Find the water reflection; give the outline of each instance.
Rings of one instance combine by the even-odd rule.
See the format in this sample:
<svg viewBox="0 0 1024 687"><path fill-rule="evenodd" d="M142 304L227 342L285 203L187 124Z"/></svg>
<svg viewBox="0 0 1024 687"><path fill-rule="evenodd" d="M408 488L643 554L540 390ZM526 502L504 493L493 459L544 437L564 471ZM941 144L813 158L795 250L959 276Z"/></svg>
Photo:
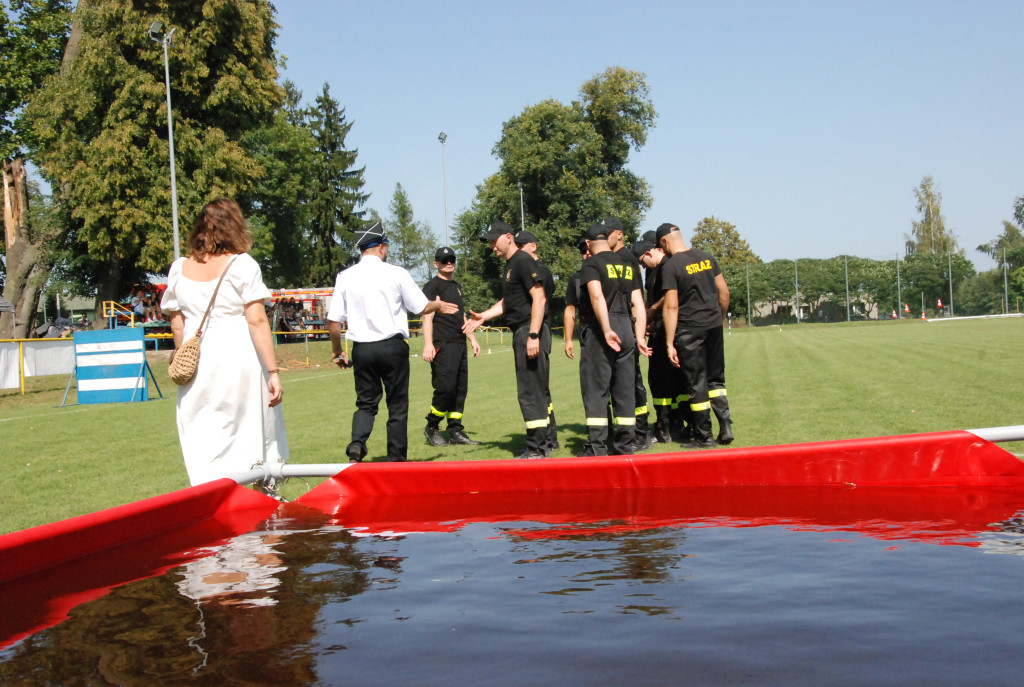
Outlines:
<svg viewBox="0 0 1024 687"><path fill-rule="evenodd" d="M783 674L803 684L878 683L879 670L917 684L953 684L965 675L938 665L944 659L985 672L976 683L1002 684L997 668L1019 675L1024 663L1009 646L1024 627L1024 598L992 596L993 581L1018 572L1015 557L973 555L979 551L1024 551L1024 526L1018 494L990 491L728 490L661 490L643 494L533 495L492 499L353 499L329 515L291 505L253 531L208 547L163 575L118 586L106 596L73 609L70 619L0 652L0 684L290 684L531 684L571 678L577 683L668 684L684 673L705 684L743 681L771 664L789 666ZM899 637L900 651L882 651L883 638ZM829 667L844 664L843 680L836 680ZM884 622L872 615L871 607L885 609ZM941 645L943 657L926 660Z"/></svg>

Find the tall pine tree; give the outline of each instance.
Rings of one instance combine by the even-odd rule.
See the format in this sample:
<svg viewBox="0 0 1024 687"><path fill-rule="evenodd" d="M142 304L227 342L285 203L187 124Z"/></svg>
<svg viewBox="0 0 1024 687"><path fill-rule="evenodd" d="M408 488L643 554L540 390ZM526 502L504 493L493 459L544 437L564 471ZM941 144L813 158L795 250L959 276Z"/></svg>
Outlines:
<svg viewBox="0 0 1024 687"><path fill-rule="evenodd" d="M355 232L362 228L365 210L360 209L370 197L362 192L364 168L353 169L359 151L346 149L345 140L355 122L346 122L345 111L330 95L329 86L326 82L310 114L310 126L316 145L316 151L314 191L310 204L309 242L311 251L308 262L307 281L309 286L328 286L333 284L336 274L351 261L355 251Z"/></svg>

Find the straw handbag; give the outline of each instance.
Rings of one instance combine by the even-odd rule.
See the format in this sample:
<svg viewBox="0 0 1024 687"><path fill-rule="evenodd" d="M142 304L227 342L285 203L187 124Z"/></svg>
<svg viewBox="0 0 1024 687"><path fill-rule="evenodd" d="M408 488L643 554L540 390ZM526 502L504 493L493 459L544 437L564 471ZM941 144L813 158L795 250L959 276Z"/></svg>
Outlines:
<svg viewBox="0 0 1024 687"><path fill-rule="evenodd" d="M183 343L181 347L173 351L168 370L170 378L178 385L184 385L191 381L195 374L197 367L200 349L200 342L203 332L203 328L213 306L220 286L229 268L237 257L236 255L228 264L220 276L209 304L197 330L193 337Z"/></svg>

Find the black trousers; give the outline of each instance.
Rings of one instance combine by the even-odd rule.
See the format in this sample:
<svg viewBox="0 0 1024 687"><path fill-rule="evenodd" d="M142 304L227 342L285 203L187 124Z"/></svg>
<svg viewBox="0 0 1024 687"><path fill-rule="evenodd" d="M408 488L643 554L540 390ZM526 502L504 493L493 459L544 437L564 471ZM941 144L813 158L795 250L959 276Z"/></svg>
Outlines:
<svg viewBox="0 0 1024 687"><path fill-rule="evenodd" d="M437 427L445 417L449 431L464 431L464 426L462 422L464 407L468 389L468 355L465 340L461 342L447 342L439 347L431 364L431 375L433 391L430 411L427 416L428 425Z"/></svg>
<svg viewBox="0 0 1024 687"><path fill-rule="evenodd" d="M630 454L636 426L635 401L635 387L636 342L628 315L611 313L610 318L613 330L617 332L622 340L621 351L615 351L607 345L599 329L586 326L581 333L580 383L587 423L589 448L596 455L606 455L609 430L607 412L610 398L615 426L613 442L614 453L622 455Z"/></svg>
<svg viewBox="0 0 1024 687"><path fill-rule="evenodd" d="M513 348L515 364L518 400L527 431L527 449L533 452L546 453L549 442L549 409L550 401L549 386L551 339L550 328L545 323L540 330L540 351L536 358L528 358L526 349L528 340L529 326L521 326L513 334Z"/></svg>
<svg viewBox="0 0 1024 687"><path fill-rule="evenodd" d="M657 408L671 408L673 404L678 404L679 396L687 394L687 387L685 377L680 368L674 367L669 360L667 350L664 326L660 322L654 329L650 338L651 356L649 360L648 381L650 387L651 403Z"/></svg>
<svg viewBox="0 0 1024 687"><path fill-rule="evenodd" d="M366 443L372 431L379 404L385 393L388 411L387 430L387 450L389 460L406 460L408 448L407 430L409 377L410 373L408 344L401 335L377 342L354 343L352 350L356 396L356 409L352 421L352 442L360 444L365 452Z"/></svg>
<svg viewBox="0 0 1024 687"><path fill-rule="evenodd" d="M691 410L700 411L709 409L709 389L725 389L725 369L723 327L719 326L708 329L679 328L676 335L675 345L681 366L685 375Z"/></svg>

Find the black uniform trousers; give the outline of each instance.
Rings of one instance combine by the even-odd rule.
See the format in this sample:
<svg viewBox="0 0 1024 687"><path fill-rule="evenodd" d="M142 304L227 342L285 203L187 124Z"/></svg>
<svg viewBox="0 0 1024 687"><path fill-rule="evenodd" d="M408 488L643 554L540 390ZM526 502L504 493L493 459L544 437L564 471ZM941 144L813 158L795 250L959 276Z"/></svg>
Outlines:
<svg viewBox="0 0 1024 687"><path fill-rule="evenodd" d="M447 427L449 431L465 431L462 421L465 401L468 389L468 355L465 340L461 342L447 342L437 348L434 359L431 363L431 378L434 391L432 398L430 411L426 418L429 426L438 427L442 419L447 418Z"/></svg>
<svg viewBox="0 0 1024 687"><path fill-rule="evenodd" d="M366 443L372 431L379 404L385 393L388 411L387 430L387 443L388 459L392 461L403 461L407 459L408 440L407 435L409 374L409 346L401 334L378 342L354 342L352 350L355 388L357 397L352 423L352 444L359 444L365 455Z"/></svg>
<svg viewBox="0 0 1024 687"><path fill-rule="evenodd" d="M651 403L655 408L657 416L660 420L668 410L674 407L678 407L681 397L685 397L687 393L685 378L680 368L674 367L669 360L667 350L666 335L663 323L659 322L653 330L650 338L651 356L649 360L648 380L650 388Z"/></svg>
<svg viewBox="0 0 1024 687"><path fill-rule="evenodd" d="M599 328L585 327L581 332L580 381L588 432L587 454L606 455L609 432L607 412L610 397L615 428L612 451L620 455L630 455L636 427L635 385L636 343L628 313L609 313L611 327L621 337L621 351L615 351L607 345Z"/></svg>
<svg viewBox="0 0 1024 687"><path fill-rule="evenodd" d="M725 371L723 327L720 325L709 329L681 328L676 332L675 345L681 366L686 378L690 409L695 417L696 427L704 439L709 438L711 433L709 389L725 389ZM703 424L706 418L706 434Z"/></svg>
<svg viewBox="0 0 1024 687"><path fill-rule="evenodd" d="M513 334L513 348L515 364L518 400L527 431L527 450L536 453L547 453L549 446L549 408L550 402L549 387L551 339L550 329L545 322L539 331L540 353L532 359L527 356L527 346L529 331L529 325L520 326Z"/></svg>

